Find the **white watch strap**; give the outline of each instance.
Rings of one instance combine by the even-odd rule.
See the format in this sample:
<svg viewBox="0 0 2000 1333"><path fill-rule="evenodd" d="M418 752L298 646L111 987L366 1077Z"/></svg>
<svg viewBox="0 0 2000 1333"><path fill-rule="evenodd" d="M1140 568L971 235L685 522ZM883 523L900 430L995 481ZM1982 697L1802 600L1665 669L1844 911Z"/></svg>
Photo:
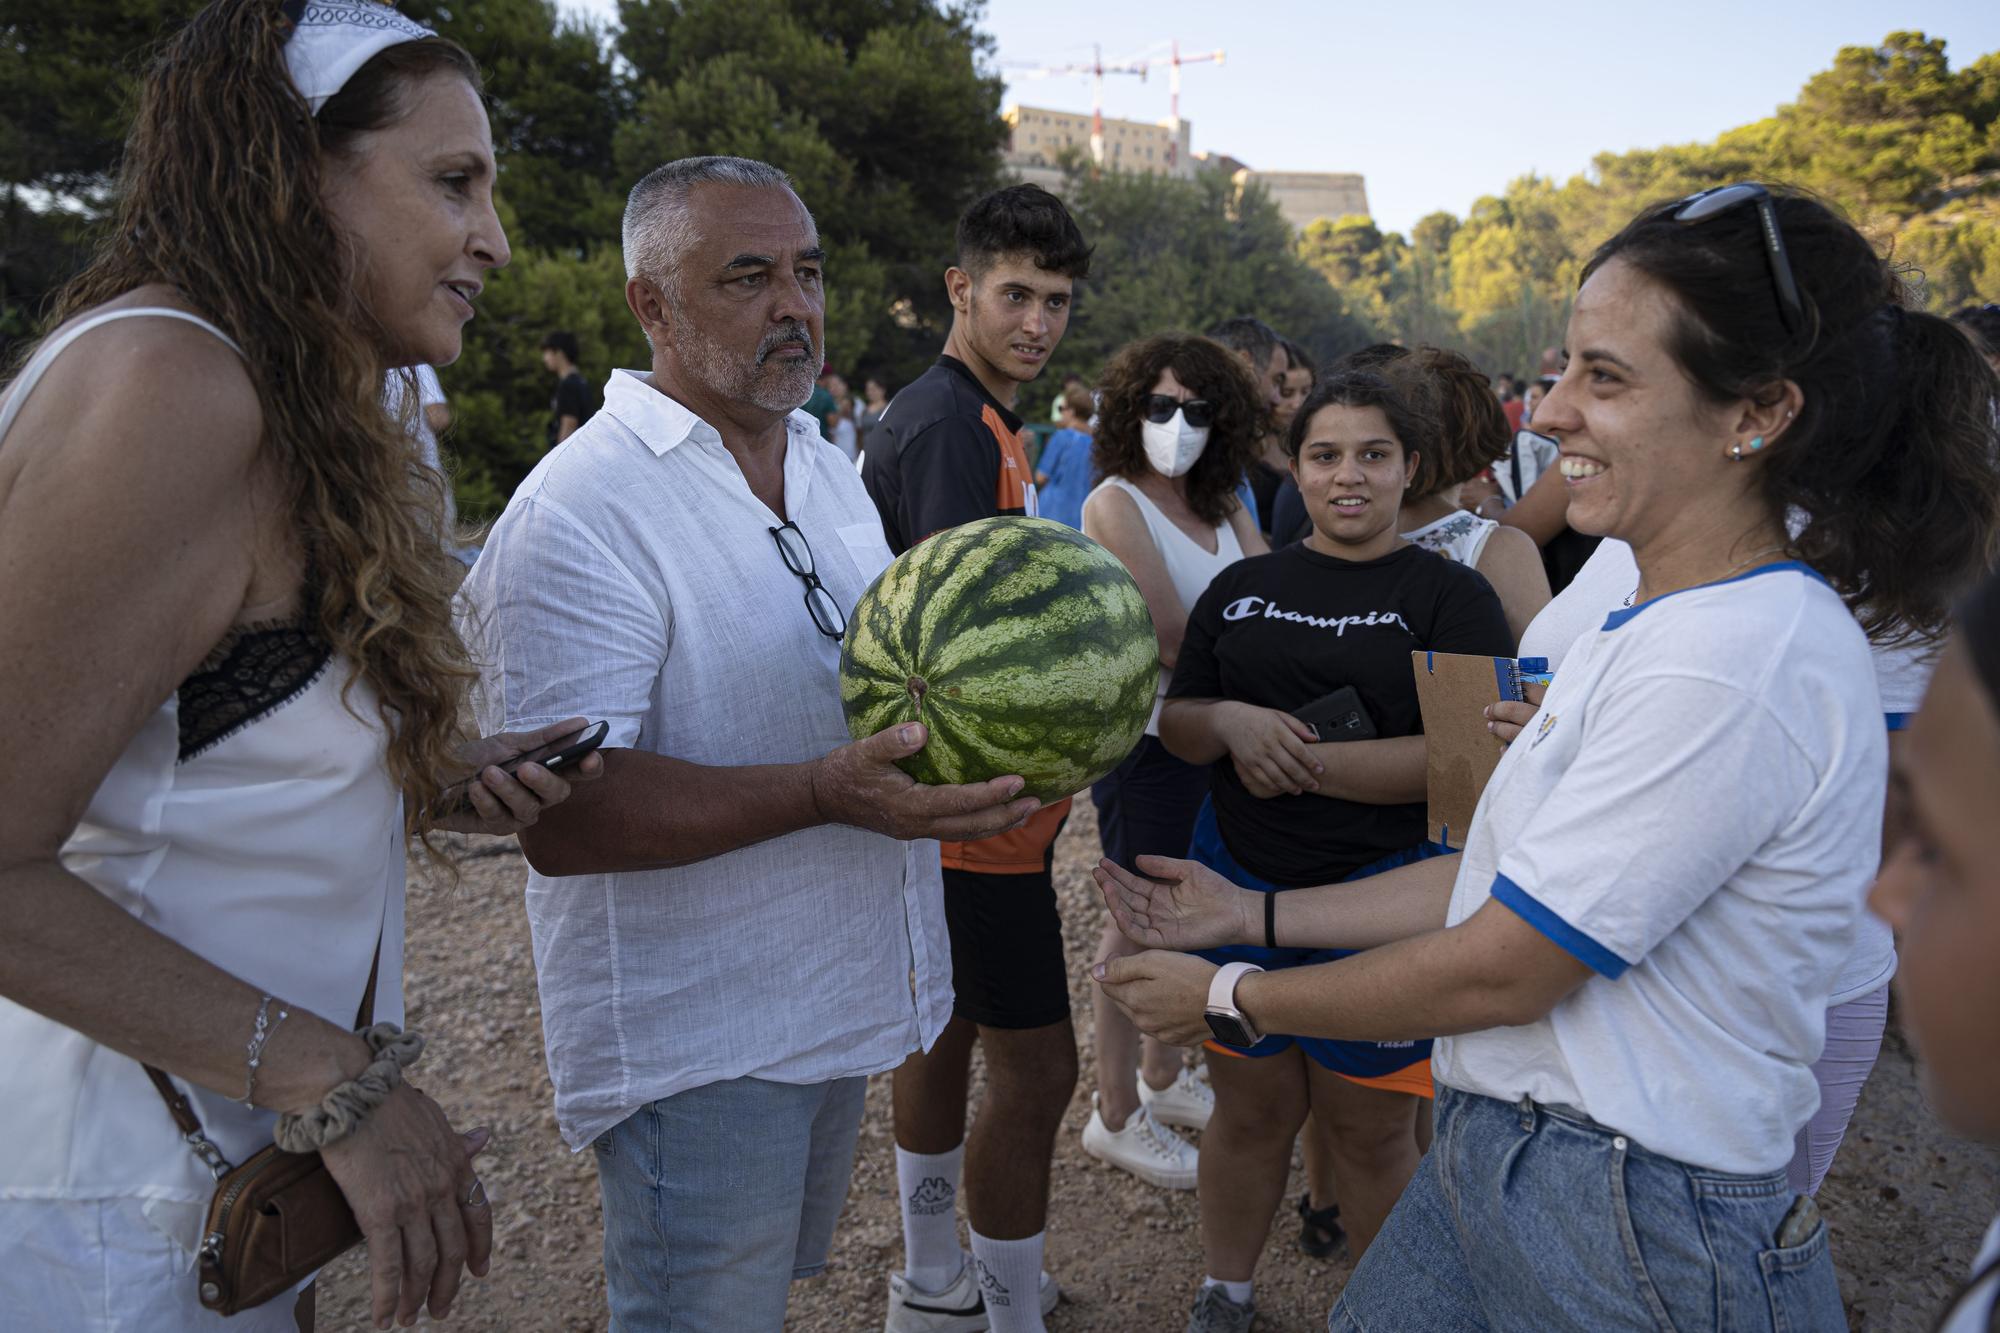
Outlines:
<svg viewBox="0 0 2000 1333"><path fill-rule="evenodd" d="M1234 1003L1235 988L1242 977L1246 974L1265 970L1258 965L1245 962L1231 962L1220 967L1210 985L1206 1007L1207 1011L1220 1012L1241 1017L1241 1012Z"/></svg>

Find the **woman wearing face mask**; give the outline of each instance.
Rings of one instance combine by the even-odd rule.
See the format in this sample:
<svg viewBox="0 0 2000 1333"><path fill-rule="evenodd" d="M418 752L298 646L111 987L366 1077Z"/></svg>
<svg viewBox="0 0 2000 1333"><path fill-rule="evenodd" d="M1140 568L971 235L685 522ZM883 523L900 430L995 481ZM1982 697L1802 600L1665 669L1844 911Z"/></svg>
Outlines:
<svg viewBox="0 0 2000 1333"><path fill-rule="evenodd" d="M1906 308L1901 281L1863 235L1817 200L1745 182L1647 208L1589 261L1568 327L1569 366L1537 416L1560 440L1571 524L1630 545L1639 577L1623 605L1571 646L1532 729L1509 746L1482 797L1462 858L1395 871L1364 892L1329 888L1291 895L1272 924L1280 941L1374 946L1344 966L1241 979L1227 1005L1249 1029L1384 1039L1437 1034L1438 1140L1334 1310L1330 1328L1841 1328L1844 1320L1824 1225L1786 1178L1798 1131L1814 1113L1828 997L1854 945L1864 889L1879 856L1888 750L1866 632L1938 633L1949 589L1993 551L1995 511L1986 452L2000 383L1947 322ZM1164 888L1100 866L1128 930L1167 944L1244 938L1251 897L1195 867L1150 864ZM1104 979L1146 1031L1172 1038L1199 1025L1213 971L1166 952L1112 960Z"/></svg>
<svg viewBox="0 0 2000 1333"><path fill-rule="evenodd" d="M1210 768L1210 793L1197 818L1191 858L1265 894L1367 875L1426 856L1425 749L1410 657L1413 650L1505 655L1513 643L1499 599L1479 574L1406 542L1396 530L1403 495L1438 430L1437 420L1377 373L1344 371L1323 380L1299 407L1289 439L1290 461L1314 528L1305 541L1222 571L1195 605L1161 718L1161 739L1177 757ZM1310 1109L1330 1151L1340 1213L1356 1254L1365 1250L1418 1162L1418 1104L1428 1094L1427 1043L1303 1042L1275 1035L1241 1049L1209 1043L1216 1108L1202 1145L1200 1189L1207 1274L1188 1326L1194 1331L1245 1329L1254 1314L1251 1278L1286 1180L1293 1140ZM1340 956L1306 950L1253 947L1220 952L1212 959L1284 970ZM1333 739L1358 729L1371 739Z"/></svg>
<svg viewBox="0 0 2000 1333"><path fill-rule="evenodd" d="M510 255L494 206L491 138L471 57L383 6L217 0L179 30L149 73L123 160L117 216L90 264L61 296L52 332L0 400L0 732L25 738L61 725L60 744L8 746L0 759L0 1061L10 1073L0 1122L0 1310L9 1329L256 1330L311 1328L311 1291L288 1293L223 1320L200 1305L195 1268L217 1160L240 1164L264 1147L318 1152L368 1240L374 1322L446 1315L466 1270L486 1272L492 1215L471 1160L488 1136L455 1132L444 1110L401 1077L423 1039L401 1033L405 837L452 777L578 728L581 720L463 748L459 702L475 673L448 615L463 569L442 549L443 485L381 403L385 371L455 361L483 276ZM525 764L514 779L486 766L452 829L512 833L569 791L555 773ZM176 1126L190 1105L213 1160ZM185 1103L172 1111L146 1066Z"/></svg>
<svg viewBox="0 0 2000 1333"><path fill-rule="evenodd" d="M1244 556L1265 553L1265 544L1232 491L1255 449L1263 399L1238 358L1215 342L1191 335L1164 335L1127 346L1106 367L1092 456L1102 479L1083 507L1083 529L1128 566L1146 599L1159 642L1162 696L1179 652L1189 611L1216 573ZM1160 1187L1190 1189L1196 1184L1196 1149L1165 1126L1204 1129L1213 1105L1209 1085L1186 1067L1179 1049L1140 1036L1113 1004L1100 1000L1094 1017L1099 1088L1082 1141L1087 1152ZM1208 781L1205 771L1175 758L1159 743L1158 705L1133 755L1092 788L1103 846L1132 854L1184 855ZM1102 950L1125 948L1124 936L1107 920ZM1089 401L1081 386L1067 391Z"/></svg>

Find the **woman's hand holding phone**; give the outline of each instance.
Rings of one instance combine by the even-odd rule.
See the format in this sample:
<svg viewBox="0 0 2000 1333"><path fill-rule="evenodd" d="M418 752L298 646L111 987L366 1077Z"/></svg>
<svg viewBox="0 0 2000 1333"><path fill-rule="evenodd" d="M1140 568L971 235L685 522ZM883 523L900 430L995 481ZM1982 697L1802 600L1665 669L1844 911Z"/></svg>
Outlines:
<svg viewBox="0 0 2000 1333"><path fill-rule="evenodd" d="M507 836L535 823L543 811L569 798L572 782L593 780L603 773L603 758L595 752L609 726L576 717L529 731L497 733L466 744L457 756L474 773L445 791L431 808L429 827L456 832Z"/></svg>

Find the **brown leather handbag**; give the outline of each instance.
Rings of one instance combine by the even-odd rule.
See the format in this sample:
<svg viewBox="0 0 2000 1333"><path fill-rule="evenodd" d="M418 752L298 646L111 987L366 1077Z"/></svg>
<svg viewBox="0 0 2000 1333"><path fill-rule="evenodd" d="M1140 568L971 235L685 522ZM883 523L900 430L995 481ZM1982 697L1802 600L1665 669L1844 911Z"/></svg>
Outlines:
<svg viewBox="0 0 2000 1333"><path fill-rule="evenodd" d="M198 1298L204 1307L226 1317L260 1305L291 1291L320 1268L360 1243L364 1236L343 1194L318 1153L294 1154L270 1145L233 1167L206 1135L186 1096L157 1067L144 1066L191 1149L210 1170L218 1185L209 1205L197 1262ZM357 1019L357 1029L371 1024L381 951L379 942Z"/></svg>
<svg viewBox="0 0 2000 1333"><path fill-rule="evenodd" d="M202 1306L225 1317L258 1306L292 1290L326 1264L360 1243L363 1235L344 1196L318 1153L294 1154L270 1145L233 1167L206 1136L187 1099L157 1068L145 1067L190 1146L214 1172L217 1186L209 1205L198 1257L198 1295Z"/></svg>

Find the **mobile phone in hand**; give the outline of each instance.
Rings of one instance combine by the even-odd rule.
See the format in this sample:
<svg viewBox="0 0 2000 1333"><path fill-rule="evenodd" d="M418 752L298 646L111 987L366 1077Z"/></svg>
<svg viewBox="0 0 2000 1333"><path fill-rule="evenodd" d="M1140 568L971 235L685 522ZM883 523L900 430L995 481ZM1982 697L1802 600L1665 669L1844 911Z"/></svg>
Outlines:
<svg viewBox="0 0 2000 1333"><path fill-rule="evenodd" d="M560 772L600 747L608 732L608 721L601 720L545 745L500 762L497 766L512 777L523 764L536 763L551 772ZM475 775L446 789L432 808L440 815L475 810L468 795L471 785L480 779Z"/></svg>

